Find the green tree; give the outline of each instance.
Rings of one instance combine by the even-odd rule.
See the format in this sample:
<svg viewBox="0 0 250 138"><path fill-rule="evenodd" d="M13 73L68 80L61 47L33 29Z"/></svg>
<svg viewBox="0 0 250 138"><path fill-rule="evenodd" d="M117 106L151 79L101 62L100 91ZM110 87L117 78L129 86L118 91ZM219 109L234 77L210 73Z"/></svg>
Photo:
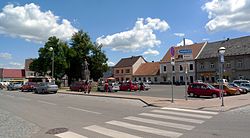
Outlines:
<svg viewBox="0 0 250 138"><path fill-rule="evenodd" d="M99 46L95 44L93 44L88 34L84 32L81 30L74 34L71 39L71 43L70 43L72 47L70 48L75 52L72 52L73 57L71 59L70 68L70 72L73 73L71 77L69 77L76 80L81 79L82 79L82 73L81 75L82 68L82 66L84 63L85 58L89 64L90 76L92 78L95 80L96 80L101 77L102 77L103 72L107 71L107 66L106 61L107 63L107 58L104 52L101 50L102 46Z"/></svg>
<svg viewBox="0 0 250 138"><path fill-rule="evenodd" d="M51 74L52 66L52 62L53 52L48 49L51 47L52 47L54 52L54 76L56 80L59 79L61 79L66 73L66 71L69 67L69 65L67 61L67 57L69 50L69 48L66 42L61 41L57 38L54 36L47 39L49 40L46 42L44 47L39 49L39 57L32 62L30 66L30 69L42 74L43 75L53 75Z"/></svg>

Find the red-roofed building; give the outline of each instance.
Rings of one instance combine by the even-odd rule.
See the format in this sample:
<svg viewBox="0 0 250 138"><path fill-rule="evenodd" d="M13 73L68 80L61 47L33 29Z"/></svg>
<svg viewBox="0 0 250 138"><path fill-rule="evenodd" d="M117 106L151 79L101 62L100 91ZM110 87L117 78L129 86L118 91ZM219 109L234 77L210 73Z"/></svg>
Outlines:
<svg viewBox="0 0 250 138"><path fill-rule="evenodd" d="M0 77L1 81L24 81L25 79L25 70L23 69L7 69L1 68L0 71Z"/></svg>
<svg viewBox="0 0 250 138"><path fill-rule="evenodd" d="M160 83L160 62L149 62L141 64L134 74L133 76L133 80L136 81L141 81L145 82L149 81L153 83Z"/></svg>

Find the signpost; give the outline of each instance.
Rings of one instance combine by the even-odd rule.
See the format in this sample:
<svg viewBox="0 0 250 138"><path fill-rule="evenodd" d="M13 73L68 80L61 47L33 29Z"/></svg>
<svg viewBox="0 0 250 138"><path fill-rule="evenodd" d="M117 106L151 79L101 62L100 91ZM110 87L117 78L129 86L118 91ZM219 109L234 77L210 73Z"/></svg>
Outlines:
<svg viewBox="0 0 250 138"><path fill-rule="evenodd" d="M170 49L171 57L171 61L172 69L175 64L175 60L174 55L175 57L175 51L174 47L171 47ZM172 98L171 102L173 103L174 102L173 89L173 71L171 68L171 84L172 94Z"/></svg>

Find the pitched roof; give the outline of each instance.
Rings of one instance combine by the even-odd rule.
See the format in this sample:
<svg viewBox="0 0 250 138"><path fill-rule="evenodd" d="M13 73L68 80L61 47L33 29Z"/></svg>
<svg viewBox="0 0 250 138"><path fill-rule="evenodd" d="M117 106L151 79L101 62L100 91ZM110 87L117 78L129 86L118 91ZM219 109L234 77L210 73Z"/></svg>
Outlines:
<svg viewBox="0 0 250 138"><path fill-rule="evenodd" d="M221 47L226 47L225 56L242 55L246 54L250 54L250 36L244 36L246 37L242 37L233 39L229 39L221 41L213 42L207 44L204 48L200 54L197 59L202 59L207 58L218 57L218 49Z"/></svg>
<svg viewBox="0 0 250 138"><path fill-rule="evenodd" d="M142 56L131 56L133 57L126 58L122 58L114 67L114 68L129 67L133 66L137 61L139 58L143 58L145 60Z"/></svg>
<svg viewBox="0 0 250 138"><path fill-rule="evenodd" d="M175 51L175 58L177 59L179 54L178 53L179 50L184 49L192 49L192 53L193 59L195 59L202 49L203 47L206 43L197 43L195 44L183 46L178 46L174 47ZM168 51L162 59L161 61L164 62L170 62L171 58L170 49Z"/></svg>
<svg viewBox="0 0 250 138"><path fill-rule="evenodd" d="M141 64L134 74L136 76L142 76L155 75L159 75L160 67L160 62L147 62L149 63L145 63Z"/></svg>
<svg viewBox="0 0 250 138"><path fill-rule="evenodd" d="M25 70L23 69L3 69L3 78L24 78L25 76Z"/></svg>

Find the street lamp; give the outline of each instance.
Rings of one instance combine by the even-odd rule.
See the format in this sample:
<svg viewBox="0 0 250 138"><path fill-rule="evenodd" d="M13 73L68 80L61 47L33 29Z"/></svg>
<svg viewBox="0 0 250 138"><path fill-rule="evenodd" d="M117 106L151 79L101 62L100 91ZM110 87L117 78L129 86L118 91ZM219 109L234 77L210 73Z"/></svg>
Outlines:
<svg viewBox="0 0 250 138"><path fill-rule="evenodd" d="M49 50L50 51L52 52L52 80L54 83L54 51L53 47L50 47Z"/></svg>
<svg viewBox="0 0 250 138"><path fill-rule="evenodd" d="M220 94L222 101L222 105L220 106L224 106L224 102L223 95L224 94L223 91L223 80L222 82L223 78L223 74L224 70L223 68L224 60L225 49L226 51L225 47L220 47L218 51L219 55L219 60L220 64L219 62L220 68Z"/></svg>

